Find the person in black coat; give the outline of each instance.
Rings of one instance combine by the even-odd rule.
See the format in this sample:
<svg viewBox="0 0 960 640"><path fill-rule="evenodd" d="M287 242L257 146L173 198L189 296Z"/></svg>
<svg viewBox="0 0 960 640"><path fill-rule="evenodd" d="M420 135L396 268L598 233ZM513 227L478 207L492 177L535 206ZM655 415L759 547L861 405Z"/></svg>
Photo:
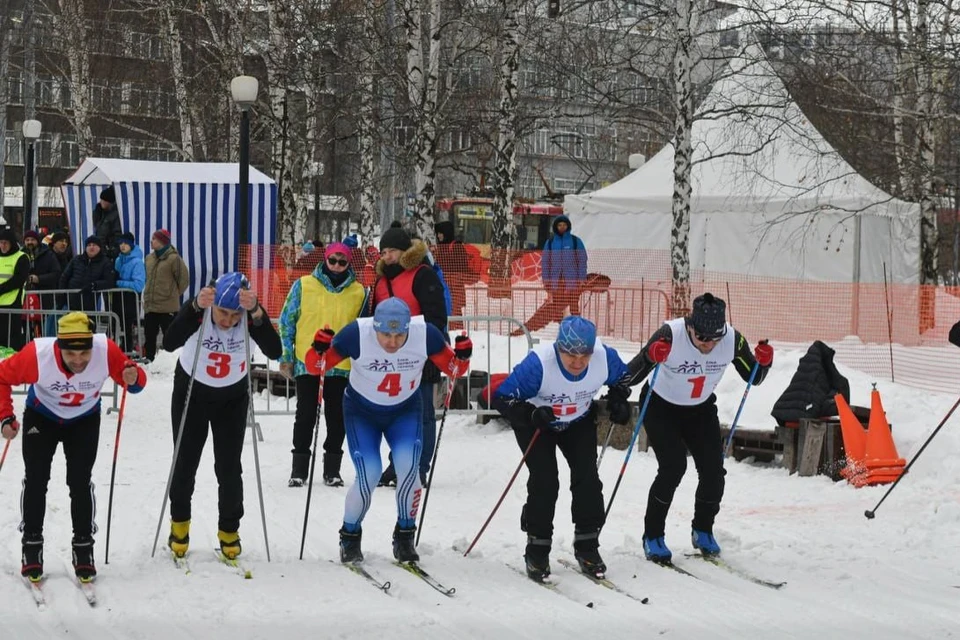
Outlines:
<svg viewBox="0 0 960 640"><path fill-rule="evenodd" d="M67 269L61 274L60 289L76 289L80 292L68 294L67 309L74 311L96 311L96 303L97 291L113 288L115 284L115 274L112 262L104 255L102 240L96 236L91 236L86 239L85 253L77 256L68 264Z"/></svg>
<svg viewBox="0 0 960 640"><path fill-rule="evenodd" d="M8 227L0 231L0 309L23 309L23 290L29 274L29 261L26 255L21 251L14 231ZM24 346L23 325L23 317L19 315L0 314L0 345L18 350Z"/></svg>
<svg viewBox="0 0 960 640"><path fill-rule="evenodd" d="M29 260L29 274L27 282L27 290L41 292L56 289L59 285L62 270L60 263L52 249L46 245L42 244L38 233L31 230L24 233L24 252ZM40 296L43 309L54 309L53 294Z"/></svg>
<svg viewBox="0 0 960 640"><path fill-rule="evenodd" d="M105 254L111 261L119 254L118 239L123 232L120 216L116 204L115 189L111 186L101 192L99 202L92 213L93 227L93 235L99 237L103 242L102 247Z"/></svg>
<svg viewBox="0 0 960 640"><path fill-rule="evenodd" d="M816 341L809 348L806 354L800 359L798 367L787 388L774 404L771 414L781 426L787 422L793 422L803 418L816 418L837 415L837 407L834 398L838 392L849 402L850 396L850 386L848 381L837 369L834 363L835 351L821 341Z"/></svg>

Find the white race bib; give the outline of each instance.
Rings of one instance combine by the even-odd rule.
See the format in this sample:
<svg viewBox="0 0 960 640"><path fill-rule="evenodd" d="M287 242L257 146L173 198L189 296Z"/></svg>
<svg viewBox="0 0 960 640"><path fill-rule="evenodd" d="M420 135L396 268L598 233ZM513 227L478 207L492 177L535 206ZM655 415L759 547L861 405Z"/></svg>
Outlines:
<svg viewBox="0 0 960 640"><path fill-rule="evenodd" d="M690 406L700 404L707 400L714 391L734 357L735 351L735 330L727 323L727 332L709 354L703 354L694 345L686 328L684 318L678 318L666 322L672 331L672 344L670 354L666 361L661 365L654 390L657 395L673 404Z"/></svg>

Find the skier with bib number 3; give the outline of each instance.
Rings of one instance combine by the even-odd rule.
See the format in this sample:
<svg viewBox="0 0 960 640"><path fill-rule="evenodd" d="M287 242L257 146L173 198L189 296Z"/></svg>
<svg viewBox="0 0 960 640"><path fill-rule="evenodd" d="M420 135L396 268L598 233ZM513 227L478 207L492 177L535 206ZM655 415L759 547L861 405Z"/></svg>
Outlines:
<svg viewBox="0 0 960 640"><path fill-rule="evenodd" d="M324 357L326 370L347 358L351 360L349 380L343 399L344 418L349 452L356 470L356 480L348 491L340 537L340 558L342 563L360 563L363 559L361 548L362 524L382 471L380 448L381 438L385 438L391 450L398 478L396 496L398 517L393 536L393 555L398 562L419 562L414 542L421 490L419 463L423 447L423 435L420 385L424 366L428 360L454 379L468 371L473 342L466 336L457 336L453 350L447 344L441 331L420 316L411 317L409 306L400 298L389 298L377 305L373 318L361 318L348 324L334 336L331 329L322 329L315 334L314 355L308 354L307 369L319 373L319 359Z"/></svg>
<svg viewBox="0 0 960 640"><path fill-rule="evenodd" d="M725 320L725 301L705 292L694 300L689 316L669 320L656 331L639 354L628 365L631 386L640 383L657 364L661 365L644 420L644 426L658 462L657 474L650 488L645 516L643 543L645 557L652 562L670 563L673 555L665 543L665 522L675 492L687 468L686 454L690 452L699 476L695 499L691 538L693 547L705 555L718 555L721 549L713 534L713 524L719 510L724 489L723 447L714 391L731 362L743 381L749 381L754 367L758 365L753 384L761 385L773 363L773 348L762 340L752 352L746 339ZM641 394L651 393L651 389L646 385Z"/></svg>

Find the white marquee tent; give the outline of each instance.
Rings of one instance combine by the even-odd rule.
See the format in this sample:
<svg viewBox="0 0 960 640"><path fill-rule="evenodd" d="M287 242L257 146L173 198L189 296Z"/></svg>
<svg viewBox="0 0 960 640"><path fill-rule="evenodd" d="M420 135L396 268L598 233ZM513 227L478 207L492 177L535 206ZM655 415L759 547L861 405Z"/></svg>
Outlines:
<svg viewBox="0 0 960 640"><path fill-rule="evenodd" d="M752 46L732 62L727 76L718 82L705 100L692 130L694 153L689 253L692 268L717 272L833 282L883 282L884 266L892 282L915 283L919 281L919 205L895 199L865 180L824 139L803 114L758 47ZM644 165L621 180L595 192L565 197L565 210L588 249L669 249L672 225L674 147L670 143Z"/></svg>
<svg viewBox="0 0 960 640"><path fill-rule="evenodd" d="M237 201L239 189L239 165L235 163L192 163L144 161L121 159L87 158L61 187L70 227L73 247L82 249L82 243L92 232L92 214L103 188L114 185L123 230L132 232L146 255L150 252L150 237L158 228L170 231L172 242L190 269L192 284L186 295L193 295L212 278L237 269ZM251 214L250 238L252 246L271 245L276 241L277 189L274 180L250 166L249 202ZM252 252L252 260L259 252Z"/></svg>

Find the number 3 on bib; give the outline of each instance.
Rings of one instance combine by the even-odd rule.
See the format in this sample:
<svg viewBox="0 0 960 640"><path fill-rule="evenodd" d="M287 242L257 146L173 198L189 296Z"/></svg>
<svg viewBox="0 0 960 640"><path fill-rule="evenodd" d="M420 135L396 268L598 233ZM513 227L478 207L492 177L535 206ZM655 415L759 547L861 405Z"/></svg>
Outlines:
<svg viewBox="0 0 960 640"><path fill-rule="evenodd" d="M377 391L384 393L391 397L395 397L401 393L401 375L398 373L387 373L377 388ZM411 379L410 384L411 389L414 389L416 381Z"/></svg>
<svg viewBox="0 0 960 640"><path fill-rule="evenodd" d="M690 398L700 398L703 392L704 386L705 386L706 376L696 376L698 377L688 378L688 382L692 384L691 394Z"/></svg>

